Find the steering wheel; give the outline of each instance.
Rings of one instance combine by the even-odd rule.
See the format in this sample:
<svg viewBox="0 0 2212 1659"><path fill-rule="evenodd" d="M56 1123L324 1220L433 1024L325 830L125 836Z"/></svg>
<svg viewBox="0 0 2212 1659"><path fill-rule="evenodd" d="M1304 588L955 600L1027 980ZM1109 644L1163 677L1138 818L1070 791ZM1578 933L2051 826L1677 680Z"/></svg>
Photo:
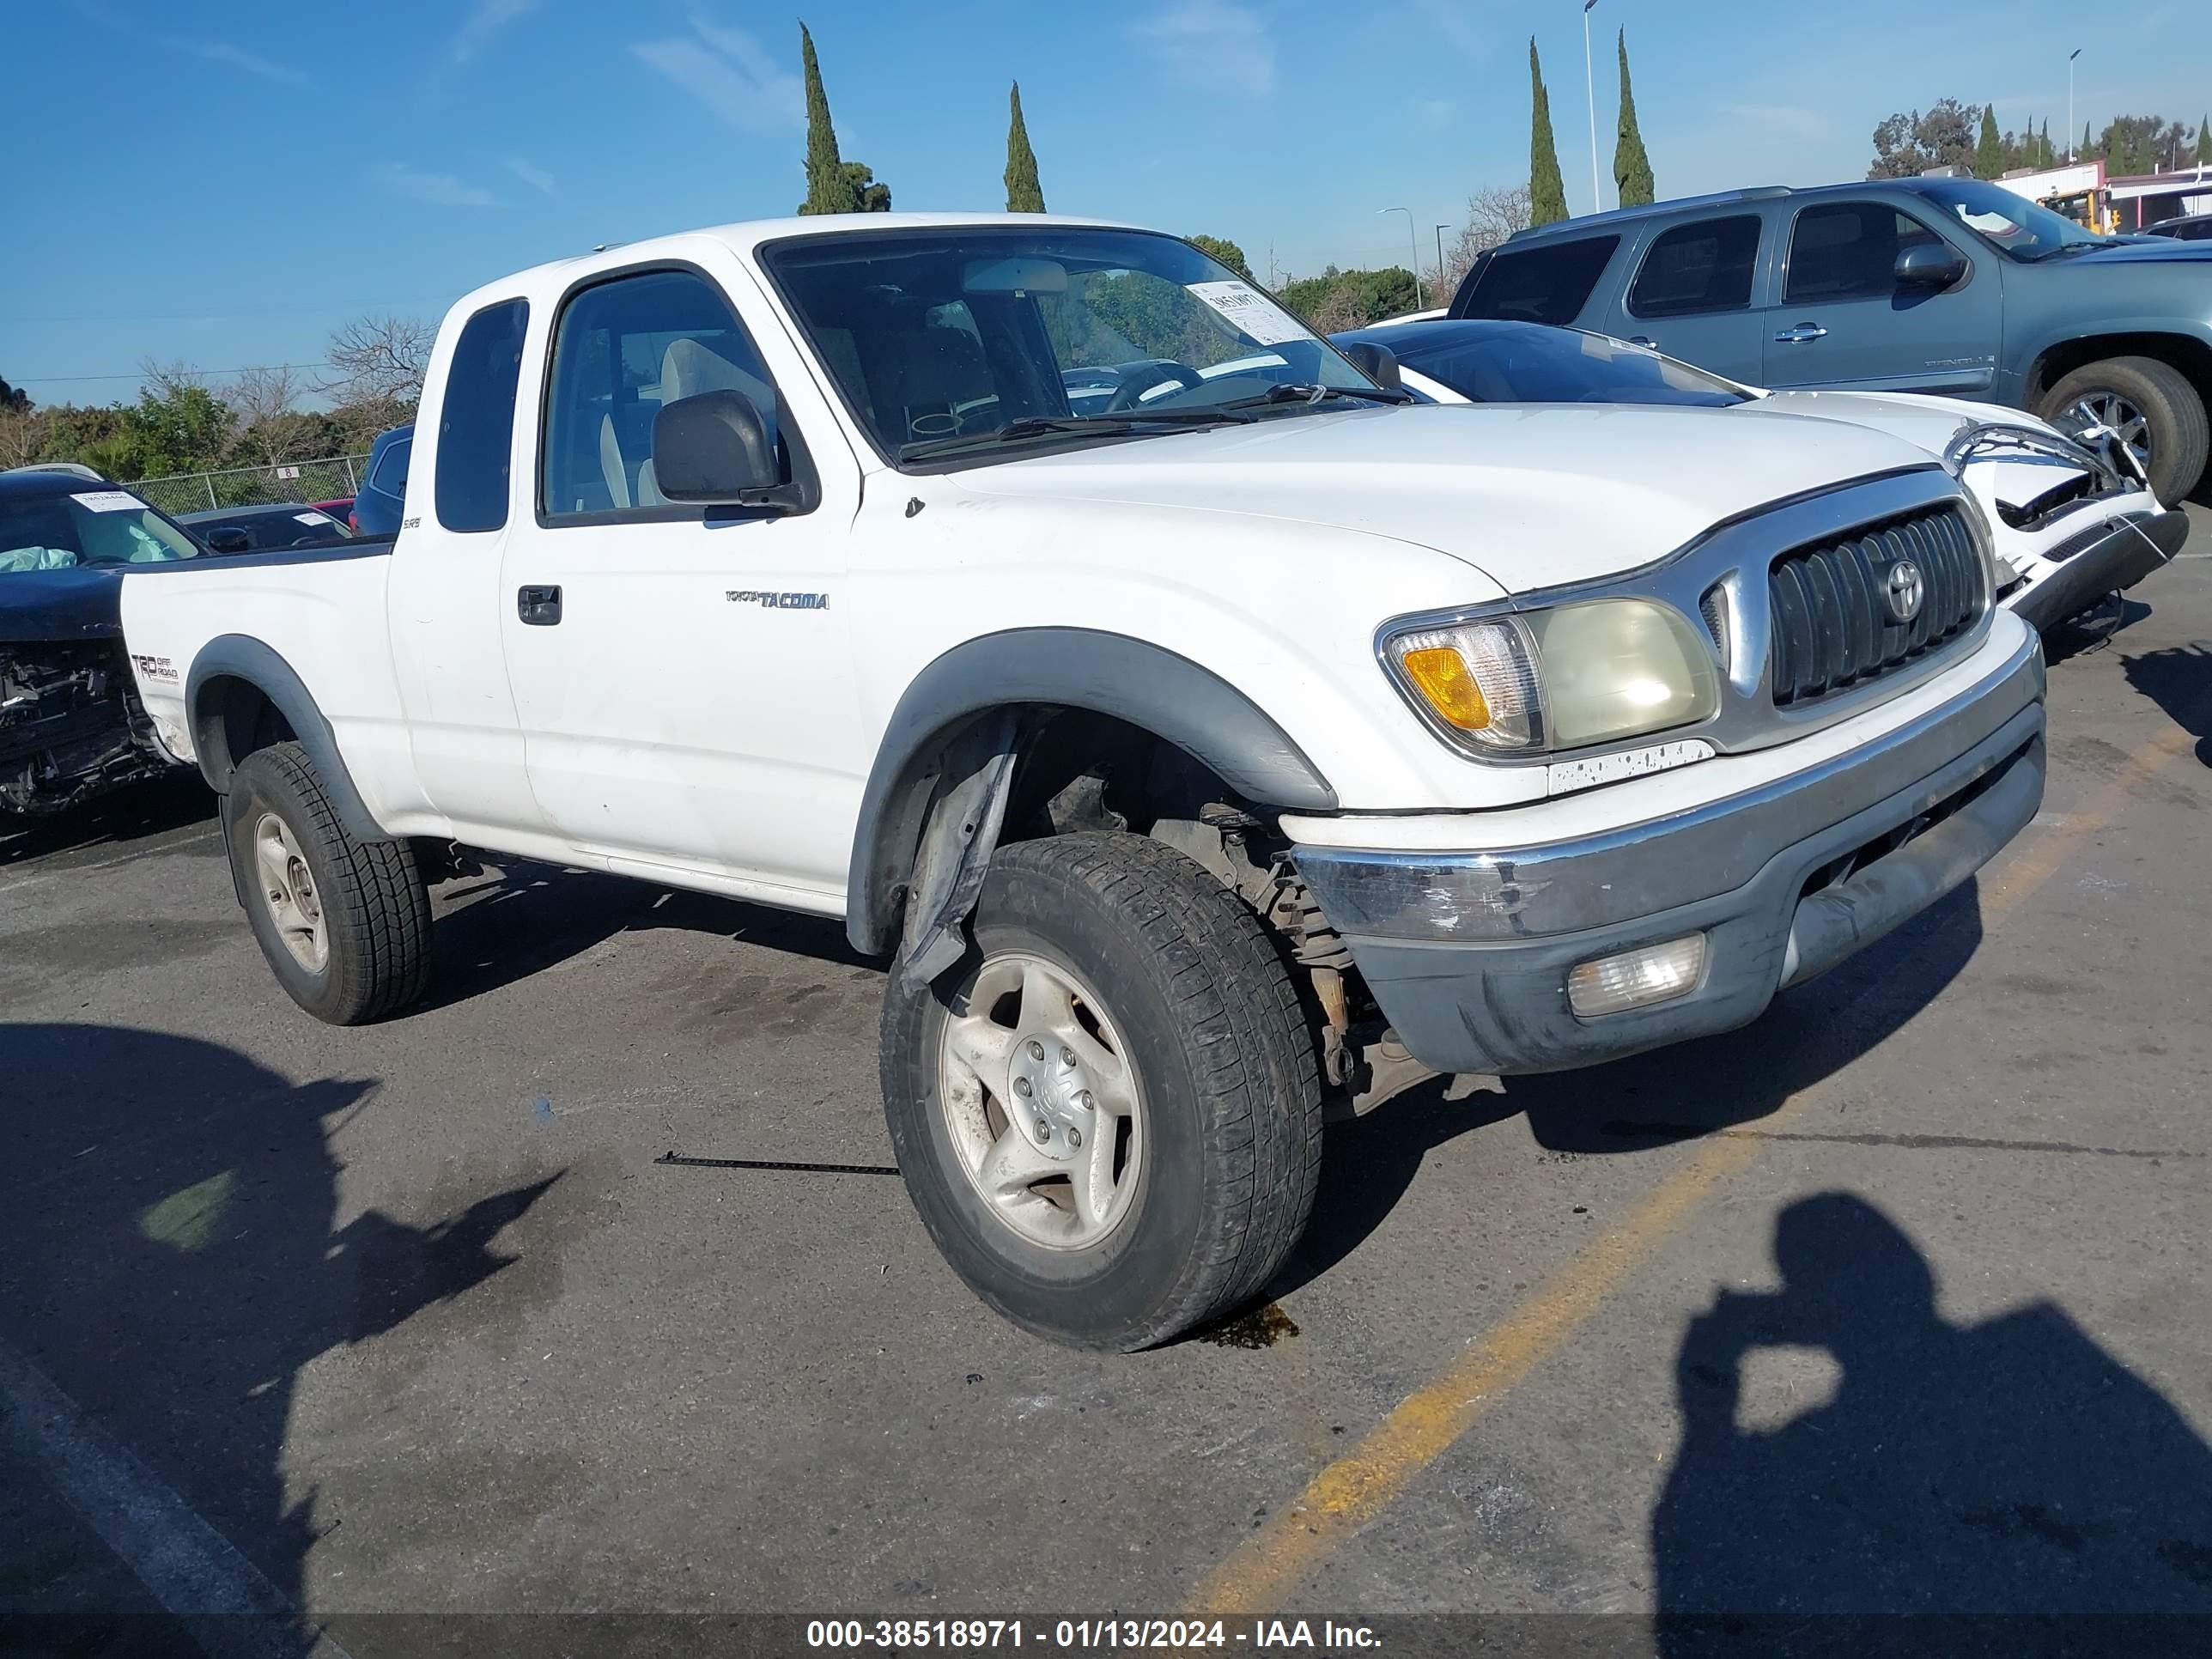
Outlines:
<svg viewBox="0 0 2212 1659"><path fill-rule="evenodd" d="M1129 371L1105 404L1105 413L1126 412L1135 408L1140 393L1163 383L1175 381L1188 390L1203 387L1206 381L1197 371L1178 362L1140 366Z"/></svg>

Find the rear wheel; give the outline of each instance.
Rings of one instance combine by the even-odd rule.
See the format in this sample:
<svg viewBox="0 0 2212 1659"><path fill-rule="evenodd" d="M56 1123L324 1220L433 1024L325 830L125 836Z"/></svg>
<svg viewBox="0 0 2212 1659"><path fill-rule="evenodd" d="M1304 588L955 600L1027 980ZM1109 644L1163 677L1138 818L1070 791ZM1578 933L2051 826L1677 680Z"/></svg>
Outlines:
<svg viewBox="0 0 2212 1659"><path fill-rule="evenodd" d="M1316 1057L1290 977L1257 918L1194 861L1139 836L1086 834L1016 844L995 854L972 921L975 949L935 986L910 991L894 970L884 1008L883 1084L891 1140L917 1210L945 1258L986 1302L1024 1327L1080 1347L1141 1349L1232 1310L1273 1277L1304 1231L1318 1176L1322 1109Z"/></svg>
<svg viewBox="0 0 2212 1659"><path fill-rule="evenodd" d="M418 1000L428 982L430 921L427 891L409 842L357 841L343 828L301 745L289 741L254 751L235 769L223 806L229 854L252 930L277 981L301 1008L333 1025L368 1023L400 1011Z"/></svg>
<svg viewBox="0 0 2212 1659"><path fill-rule="evenodd" d="M2203 400L2188 380L2169 364L2146 356L2120 356L2089 363L2063 377L2044 398L2041 414L2067 432L2100 423L2119 434L2143 468L2154 494L2166 505L2179 502L2193 489L2204 471L2212 441Z"/></svg>

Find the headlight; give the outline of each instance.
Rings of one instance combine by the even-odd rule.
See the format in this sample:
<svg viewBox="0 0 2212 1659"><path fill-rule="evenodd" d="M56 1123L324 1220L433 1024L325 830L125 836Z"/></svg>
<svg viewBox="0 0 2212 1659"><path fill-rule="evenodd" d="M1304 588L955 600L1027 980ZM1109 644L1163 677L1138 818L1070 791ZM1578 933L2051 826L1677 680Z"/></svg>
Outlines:
<svg viewBox="0 0 2212 1659"><path fill-rule="evenodd" d="M1639 599L1610 599L1440 626L1413 625L1383 635L1382 656L1404 696L1440 732L1474 753L1527 753L1572 750L1692 724L1711 716L1718 708L1718 679L1713 649L1708 637L1670 606Z"/></svg>

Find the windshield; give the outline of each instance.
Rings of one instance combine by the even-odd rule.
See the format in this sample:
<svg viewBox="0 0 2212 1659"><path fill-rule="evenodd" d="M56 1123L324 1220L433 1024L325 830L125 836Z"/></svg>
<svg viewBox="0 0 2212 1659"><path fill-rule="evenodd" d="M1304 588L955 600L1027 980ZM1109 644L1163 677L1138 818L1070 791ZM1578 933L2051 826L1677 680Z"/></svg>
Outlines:
<svg viewBox="0 0 2212 1659"><path fill-rule="evenodd" d="M2022 262L2033 262L2075 249L2110 245L2112 239L2098 236L2063 216L1999 185L1964 179L1931 182L1922 185L1923 195L1952 212L1959 222L1998 251Z"/></svg>
<svg viewBox="0 0 2212 1659"><path fill-rule="evenodd" d="M1732 383L1661 354L1591 332L1535 325L1442 325L1393 328L1354 337L1390 345L1402 365L1477 403L1588 403L1724 407L1748 401L1751 394Z"/></svg>
<svg viewBox="0 0 2212 1659"><path fill-rule="evenodd" d="M201 550L185 532L123 489L89 488L75 493L0 501L0 574L76 568L149 563L197 557Z"/></svg>
<svg viewBox="0 0 2212 1659"><path fill-rule="evenodd" d="M854 414L889 458L915 460L933 452L999 441L1055 443L1173 428L1221 410L1223 419L1294 414L1316 404L1297 398L1235 416L1223 407L1286 385L1375 396L1374 384L1274 301L1188 244L1162 234L1047 224L797 239L764 249L765 264Z"/></svg>

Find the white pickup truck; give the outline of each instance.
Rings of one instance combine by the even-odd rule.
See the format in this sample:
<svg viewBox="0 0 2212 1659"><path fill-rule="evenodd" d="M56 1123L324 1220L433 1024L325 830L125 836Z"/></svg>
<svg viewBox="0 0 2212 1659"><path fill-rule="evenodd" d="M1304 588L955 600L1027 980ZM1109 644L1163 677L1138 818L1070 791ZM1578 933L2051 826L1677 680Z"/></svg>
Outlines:
<svg viewBox="0 0 2212 1659"><path fill-rule="evenodd" d="M305 1010L334 1023L400 1014L422 993L431 957L426 877L453 843L843 918L857 949L891 957L882 1026L883 1097L897 1163L934 1241L986 1301L1034 1330L1098 1347L1157 1343L1256 1294L1294 1247L1315 1198L1325 1089L1360 1091L1380 1056L1487 1074L1571 1067L1735 1026L1966 879L2036 812L2044 784L2043 662L2032 629L1991 605L1990 534L1978 505L1927 452L1865 428L1699 409L1407 407L1385 349L1339 351L1197 249L1170 236L1064 218L873 216L730 226L596 252L489 283L453 307L430 365L398 539L131 570L121 596L126 642L161 741L220 792L237 892L277 980Z"/></svg>

